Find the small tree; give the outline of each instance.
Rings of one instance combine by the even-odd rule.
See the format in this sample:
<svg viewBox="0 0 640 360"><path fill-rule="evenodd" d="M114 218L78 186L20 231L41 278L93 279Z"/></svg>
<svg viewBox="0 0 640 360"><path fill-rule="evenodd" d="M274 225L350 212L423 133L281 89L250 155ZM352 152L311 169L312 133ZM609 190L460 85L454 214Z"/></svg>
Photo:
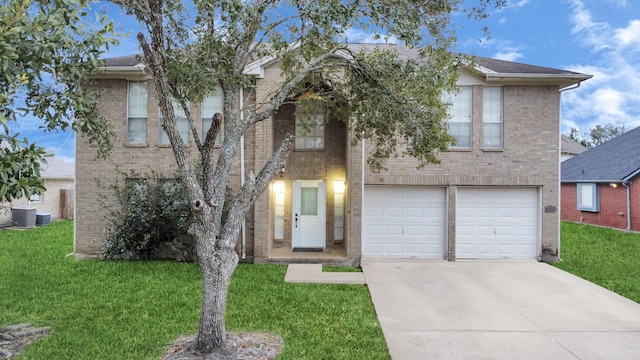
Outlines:
<svg viewBox="0 0 640 360"><path fill-rule="evenodd" d="M43 131L74 130L87 133L91 142L98 147L101 155L107 154L110 146L110 138L107 126L96 114L95 102L97 94L86 91L82 86L85 76L100 65L99 58L115 41L113 37L113 25L104 18L99 18L93 29L84 21L90 0L58 0L54 1L6 0L0 5L0 200L8 201L45 190L40 175L40 164L44 162L45 150L25 139L19 139L19 134L12 131L12 123L23 121L30 116L42 121Z"/></svg>
<svg viewBox="0 0 640 360"><path fill-rule="evenodd" d="M599 124L590 129L589 133L583 133L580 129L572 127L570 131L566 136L575 141L588 148L592 148L612 139L624 133L625 129L624 125L617 126L612 124L599 125Z"/></svg>
<svg viewBox="0 0 640 360"><path fill-rule="evenodd" d="M222 213L232 160L237 153L242 136L248 128L268 118L281 106L299 94L310 92L309 102L321 102L324 107L349 124L356 141L372 141L374 150L368 161L372 169L383 169L385 160L406 144L406 152L424 164L437 161L437 153L453 141L446 129L446 106L441 100L442 91L454 91L458 65L465 60L448 51L455 41L452 13L465 11L475 19L484 18L490 5L503 6L504 0L479 0L477 6L464 10L462 0L415 1L411 0L376 1L336 0L284 1L272 0L196 0L188 3L176 0L113 0L140 21L144 30L137 37L144 55L144 61L152 72L163 122L190 200L193 219L190 232L194 237L204 281L201 315L196 346L202 352L222 352L225 338L224 318L229 280L238 262L235 246L244 216L274 176L283 168L294 139L292 135L285 136L263 168L256 174L251 173L230 202L228 216L224 220ZM274 55L279 58L282 74L281 83L269 97L243 109L237 107L242 89L251 89L252 81L243 71L255 59ZM386 35L416 49L418 59L404 60L393 50L355 52L338 37L353 26L377 32L379 39ZM214 91L218 85L222 88L223 114L215 114L212 127L201 139L187 107L189 101L197 102ZM175 100L180 103L190 123L201 166L194 164L176 128ZM214 155L214 141L219 130L225 135L218 156Z"/></svg>

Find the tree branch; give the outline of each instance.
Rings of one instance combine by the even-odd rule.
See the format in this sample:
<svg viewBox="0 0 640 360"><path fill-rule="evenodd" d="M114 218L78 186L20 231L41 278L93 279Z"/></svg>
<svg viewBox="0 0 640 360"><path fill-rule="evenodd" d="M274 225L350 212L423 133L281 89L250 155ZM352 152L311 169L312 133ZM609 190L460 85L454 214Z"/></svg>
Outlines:
<svg viewBox="0 0 640 360"><path fill-rule="evenodd" d="M227 243L221 245L234 248L236 236L232 235L237 234L245 214L249 207L253 205L259 196L273 178L285 168L289 153L293 146L295 138L291 135L287 134L276 151L272 155L265 165L255 178L251 172L231 204L227 220L222 231L221 239L227 239Z"/></svg>
<svg viewBox="0 0 640 360"><path fill-rule="evenodd" d="M246 119L246 127L263 120L274 114L272 113L281 106L291 94L291 91L298 85L307 78L307 76L321 68L322 63L329 60L341 60L345 61L345 65L351 62L352 58L346 54L341 54L339 50L347 50L342 46L339 47L314 59L293 78L284 85L271 100L266 110L253 114Z"/></svg>

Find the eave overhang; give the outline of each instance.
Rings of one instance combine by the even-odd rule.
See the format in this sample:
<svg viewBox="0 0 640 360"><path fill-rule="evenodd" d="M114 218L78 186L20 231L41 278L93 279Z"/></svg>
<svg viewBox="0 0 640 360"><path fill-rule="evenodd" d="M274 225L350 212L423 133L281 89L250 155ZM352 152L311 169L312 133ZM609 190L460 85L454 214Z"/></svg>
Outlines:
<svg viewBox="0 0 640 360"><path fill-rule="evenodd" d="M592 75L576 74L543 74L521 73L482 73L485 82L490 83L496 83L513 85L522 84L557 85L562 88L580 83L593 77Z"/></svg>
<svg viewBox="0 0 640 360"><path fill-rule="evenodd" d="M147 68L144 64L138 64L133 66L109 66L99 67L97 71L93 74L91 76L92 79L112 79L137 80L147 80L152 78L151 74L148 73Z"/></svg>

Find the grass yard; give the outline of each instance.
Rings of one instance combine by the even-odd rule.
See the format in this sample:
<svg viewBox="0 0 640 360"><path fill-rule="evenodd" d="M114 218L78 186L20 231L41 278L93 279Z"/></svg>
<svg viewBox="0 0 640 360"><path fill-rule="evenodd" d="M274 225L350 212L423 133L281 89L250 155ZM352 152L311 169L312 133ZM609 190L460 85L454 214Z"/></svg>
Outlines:
<svg viewBox="0 0 640 360"><path fill-rule="evenodd" d="M554 264L555 266L613 291L636 302L640 303L640 234L581 224L562 222L561 227L561 248L560 253L562 261Z"/></svg>
<svg viewBox="0 0 640 360"><path fill-rule="evenodd" d="M78 261L65 256L73 251L73 222L65 221L26 231L0 230L0 327L16 323L31 322L38 326L51 326L51 333L26 349L19 359L158 359L168 344L181 335L196 332L201 296L201 276L197 265L171 262ZM266 331L281 334L286 345L279 359L389 359L388 351L366 285L331 285L287 284L283 282L286 266L241 264L235 272L230 289L227 317L227 329L242 331Z"/></svg>

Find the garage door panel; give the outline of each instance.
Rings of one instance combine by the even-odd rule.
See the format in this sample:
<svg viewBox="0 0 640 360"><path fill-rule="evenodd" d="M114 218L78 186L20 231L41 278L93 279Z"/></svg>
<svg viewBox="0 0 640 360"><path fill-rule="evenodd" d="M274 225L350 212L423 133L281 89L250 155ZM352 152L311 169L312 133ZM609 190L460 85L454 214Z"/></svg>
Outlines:
<svg viewBox="0 0 640 360"><path fill-rule="evenodd" d="M366 208L375 204L382 209L383 216L372 216L380 214L380 211L372 212L365 212L363 219L363 256L378 257L390 257L399 258L403 257L420 258L443 258L445 245L445 188L376 186L365 187L364 206ZM368 231L370 223L375 223L383 229L381 233ZM368 246L368 244L383 244L382 247L374 246Z"/></svg>
<svg viewBox="0 0 640 360"><path fill-rule="evenodd" d="M384 215L385 213L385 217L398 218L402 218L403 214L403 209L400 207L386 207L385 210Z"/></svg>
<svg viewBox="0 0 640 360"><path fill-rule="evenodd" d="M368 224L370 225L366 225L364 229L365 233L372 235L383 235L383 226L381 225L372 225Z"/></svg>
<svg viewBox="0 0 640 360"><path fill-rule="evenodd" d="M538 219L539 215L538 192L537 188L458 188L456 200L456 258L535 258L538 254Z"/></svg>

